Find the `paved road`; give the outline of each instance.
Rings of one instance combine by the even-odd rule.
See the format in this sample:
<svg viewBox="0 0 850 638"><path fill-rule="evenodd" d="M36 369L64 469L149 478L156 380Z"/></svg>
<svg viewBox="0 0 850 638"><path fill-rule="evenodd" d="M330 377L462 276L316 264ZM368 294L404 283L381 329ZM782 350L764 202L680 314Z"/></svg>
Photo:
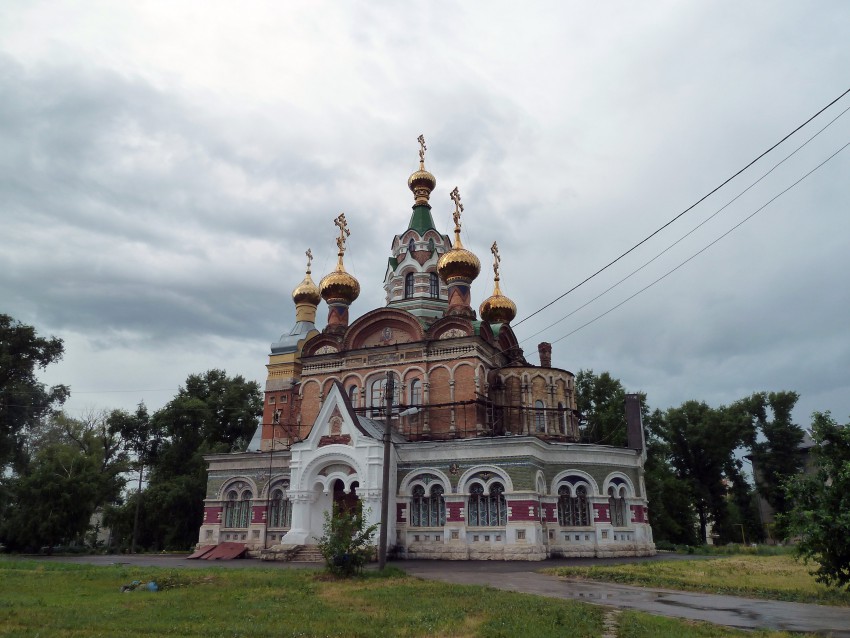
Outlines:
<svg viewBox="0 0 850 638"><path fill-rule="evenodd" d="M559 559L533 563L518 561L402 561L391 563L418 577L460 584L484 585L501 589L565 599L572 599L624 609L632 609L654 614L703 621L744 629L773 629L800 632L812 632L836 638L850 638L850 608L833 607L639 587L556 578L535 571L546 567L615 564L653 560L690 560L700 557L671 554L648 558L597 559ZM252 559L211 562L188 560L181 556L165 555L115 556L38 557L39 560L86 563L103 565L124 564L143 566L200 568L213 566L225 568L317 568L317 563L264 562Z"/></svg>
<svg viewBox="0 0 850 638"><path fill-rule="evenodd" d="M850 608L834 607L649 588L557 578L532 571L543 566L549 567L568 562L572 564L589 564L593 559L582 561L546 561L542 564L485 562L475 563L428 564L424 561L410 561L400 564L409 574L425 578L460 584L485 585L500 589L566 599L572 599L624 609L631 609L659 615L703 621L743 629L770 629L800 632L812 632L837 638L850 638Z"/></svg>

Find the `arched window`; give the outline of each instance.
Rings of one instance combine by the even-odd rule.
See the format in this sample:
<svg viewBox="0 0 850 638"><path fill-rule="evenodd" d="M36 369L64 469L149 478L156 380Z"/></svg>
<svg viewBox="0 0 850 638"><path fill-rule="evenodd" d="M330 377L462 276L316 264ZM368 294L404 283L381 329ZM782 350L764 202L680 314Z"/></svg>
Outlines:
<svg viewBox="0 0 850 638"><path fill-rule="evenodd" d="M405 280L404 297L409 298L413 297L414 293L414 273L410 272L405 275Z"/></svg>
<svg viewBox="0 0 850 638"><path fill-rule="evenodd" d="M408 253L412 253L415 249L415 243L412 237L409 241L408 246Z"/></svg>
<svg viewBox="0 0 850 638"><path fill-rule="evenodd" d="M439 279L437 273L431 271L429 280L430 282L430 297L435 298L440 298L440 292Z"/></svg>
<svg viewBox="0 0 850 638"><path fill-rule="evenodd" d="M359 407L358 403L359 395L358 387L355 385L351 385L348 389L348 395L349 401L354 409L355 408Z"/></svg>
<svg viewBox="0 0 850 638"><path fill-rule="evenodd" d="M535 428L536 432L541 433L545 433L546 429L546 421L545 417L544 404L540 399L535 402Z"/></svg>
<svg viewBox="0 0 850 638"><path fill-rule="evenodd" d="M282 488L273 489L269 510L268 526L274 528L286 528L291 526L291 508L290 501Z"/></svg>
<svg viewBox="0 0 850 638"><path fill-rule="evenodd" d="M247 528L250 522L250 517L252 493L246 490L242 494L239 506L239 522L238 527Z"/></svg>
<svg viewBox="0 0 850 638"><path fill-rule="evenodd" d="M479 483L473 483L470 489L467 512L467 524L471 526L504 526L507 522L507 511L506 500L504 496L504 488L501 483L492 483L488 494L484 494L484 487Z"/></svg>
<svg viewBox="0 0 850 638"><path fill-rule="evenodd" d="M431 487L428 497L426 495L424 486L418 485L413 488L413 496L411 504L411 525L415 527L439 527L445 525L446 516L445 507L445 502L443 496L444 491L442 485L436 484Z"/></svg>
<svg viewBox="0 0 850 638"><path fill-rule="evenodd" d="M417 406L421 405L422 401L422 384L419 379L413 379L410 384L410 395L409 404L412 406Z"/></svg>
<svg viewBox="0 0 850 638"><path fill-rule="evenodd" d="M228 491L224 517L225 527L234 528L244 528L248 527L250 521L251 501L253 496L250 490L245 490L240 495L234 490Z"/></svg>
<svg viewBox="0 0 850 638"><path fill-rule="evenodd" d="M625 491L625 487L620 487L610 486L608 490L609 500L609 508L612 525L615 527L624 527L627 525L626 514Z"/></svg>
<svg viewBox="0 0 850 638"><path fill-rule="evenodd" d="M561 434L566 435L568 431L567 413L564 405L561 401L558 404L558 411L559 425Z"/></svg>
<svg viewBox="0 0 850 638"><path fill-rule="evenodd" d="M236 491L232 490L227 494L227 501L225 505L225 512L224 521L225 527L231 528L232 527L237 527L239 508L238 495Z"/></svg>
<svg viewBox="0 0 850 638"><path fill-rule="evenodd" d="M369 386L369 398L370 416L375 417L381 414L386 407L385 398L385 391L387 379L385 375L380 375L371 382ZM394 374L393 393L393 398L392 403L397 406L400 401L400 395L401 389L400 382L398 375Z"/></svg>
<svg viewBox="0 0 850 638"><path fill-rule="evenodd" d="M558 521L561 526L577 527L588 526L590 518L586 487L582 485L575 487L573 492L570 485L561 485L558 491Z"/></svg>

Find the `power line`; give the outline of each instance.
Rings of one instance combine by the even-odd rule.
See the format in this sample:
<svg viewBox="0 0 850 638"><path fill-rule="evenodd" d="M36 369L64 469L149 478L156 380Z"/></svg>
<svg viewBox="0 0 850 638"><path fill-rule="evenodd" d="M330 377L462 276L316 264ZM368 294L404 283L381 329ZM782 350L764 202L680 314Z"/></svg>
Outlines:
<svg viewBox="0 0 850 638"><path fill-rule="evenodd" d="M639 272L644 268L655 261L711 220L763 180L789 159L801 150L850 110L850 105L818 131L781 160L774 165L746 188L708 217L656 255L599 294L554 322L520 341L520 343L524 343L567 319L597 300Z"/></svg>
<svg viewBox="0 0 850 638"><path fill-rule="evenodd" d="M616 263L655 236L716 192L748 169L757 162L803 128L850 92L850 87L777 142L694 203L639 242L573 287L550 302L544 305L519 321L513 324L515 327L548 308L592 279Z"/></svg>
<svg viewBox="0 0 850 638"><path fill-rule="evenodd" d="M831 160L848 146L850 146L850 142L848 142L789 186L784 189L734 226L666 273L611 308L571 331L555 340L551 343L557 343L602 318L661 281L726 237L777 199L795 187L804 180Z"/></svg>

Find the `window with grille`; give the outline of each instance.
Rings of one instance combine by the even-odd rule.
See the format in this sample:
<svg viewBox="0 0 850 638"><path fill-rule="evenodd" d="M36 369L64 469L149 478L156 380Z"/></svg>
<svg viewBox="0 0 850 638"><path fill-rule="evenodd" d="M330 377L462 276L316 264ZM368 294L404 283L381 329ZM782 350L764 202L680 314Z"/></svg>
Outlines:
<svg viewBox="0 0 850 638"><path fill-rule="evenodd" d="M471 526L502 526L507 524L507 507L504 495L504 488L501 483L492 483L489 492L485 494L483 485L475 482L470 488L470 493L467 510L467 523Z"/></svg>
<svg viewBox="0 0 850 638"><path fill-rule="evenodd" d="M405 298L409 298L413 297L414 293L414 273L408 273L405 277L405 283L404 294Z"/></svg>
<svg viewBox="0 0 850 638"><path fill-rule="evenodd" d="M248 490L244 491L240 496L235 490L231 490L227 496L227 501L225 507L225 527L234 528L243 528L248 527L250 520L250 516L252 493Z"/></svg>
<svg viewBox="0 0 850 638"><path fill-rule="evenodd" d="M433 298L439 298L440 294L439 279L437 273L432 272L430 275L430 296Z"/></svg>
<svg viewBox="0 0 850 638"><path fill-rule="evenodd" d="M584 526L589 525L589 506L586 487L582 485L575 487L568 485L561 485L558 491L558 520L560 525L569 527Z"/></svg>
<svg viewBox="0 0 850 638"><path fill-rule="evenodd" d="M608 490L609 500L609 509L612 525L615 527L623 527L627 525L626 518L625 487L622 486L618 488L614 486L610 486Z"/></svg>
<svg viewBox="0 0 850 638"><path fill-rule="evenodd" d="M291 526L291 505L290 501L282 488L273 490L270 505L268 523L269 527L280 528Z"/></svg>
<svg viewBox="0 0 850 638"><path fill-rule="evenodd" d="M445 525L446 513L445 509L444 492L442 485L436 484L431 486L430 490L426 496L425 486L417 485L413 488L413 496L411 504L411 525L415 527L441 527Z"/></svg>

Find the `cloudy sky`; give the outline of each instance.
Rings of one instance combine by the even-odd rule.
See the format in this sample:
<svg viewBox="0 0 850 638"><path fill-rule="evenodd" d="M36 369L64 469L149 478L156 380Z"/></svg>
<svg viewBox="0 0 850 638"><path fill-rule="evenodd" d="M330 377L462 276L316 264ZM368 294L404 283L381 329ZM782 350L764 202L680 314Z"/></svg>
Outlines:
<svg viewBox="0 0 850 638"><path fill-rule="evenodd" d="M352 228L346 263L363 287L351 318L383 304L382 280L392 236L405 229L413 200L405 181L417 166L419 133L428 140L427 166L437 178L432 214L443 233L451 229L450 189L458 185L464 201L464 242L485 264L472 292L475 306L492 292L489 245L501 245L503 291L519 305L518 323L672 219L850 87L850 4L843 0L808 3L784 1L472 3L306 2L48 2L7 0L0 5L0 311L65 340L65 359L42 375L45 382L70 384L72 414L92 408L163 406L188 374L216 367L263 382L269 345L295 321L290 292L303 276L305 248L312 247L316 281L335 265L334 217L344 211ZM839 153L796 186L791 186L850 141L850 113L840 118L750 189L746 189L850 106L849 94L769 155L627 257L515 329L533 363L538 341L552 341L555 366L610 371L631 390L647 391L651 406L665 408L695 397L718 406L759 390L797 390L802 396L795 416L805 425L812 410L831 410L841 421L850 416L850 223L850 147ZM673 273L594 322L754 213L751 219ZM583 306L700 225L704 225L611 291Z"/></svg>

